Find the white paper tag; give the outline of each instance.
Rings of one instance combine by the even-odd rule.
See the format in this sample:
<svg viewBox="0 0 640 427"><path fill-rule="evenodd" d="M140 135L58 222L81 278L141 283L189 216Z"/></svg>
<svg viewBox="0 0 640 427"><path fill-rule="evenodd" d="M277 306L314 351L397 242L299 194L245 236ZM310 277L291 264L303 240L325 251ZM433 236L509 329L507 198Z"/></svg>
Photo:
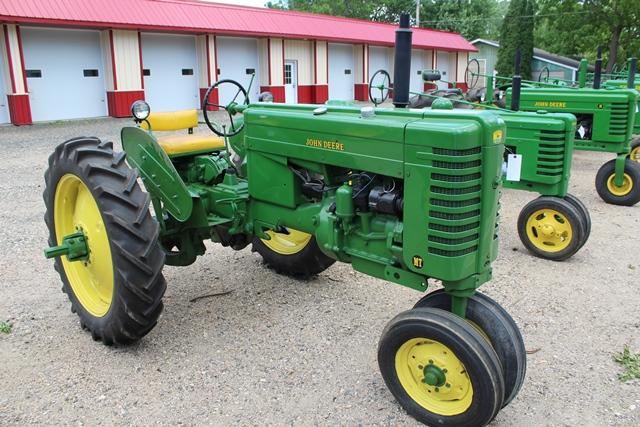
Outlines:
<svg viewBox="0 0 640 427"><path fill-rule="evenodd" d="M509 154L507 158L507 162L506 179L508 181L520 181L521 174L522 160L522 155L516 154Z"/></svg>
<svg viewBox="0 0 640 427"><path fill-rule="evenodd" d="M581 124L577 131L581 138L583 140L586 133L586 130Z"/></svg>

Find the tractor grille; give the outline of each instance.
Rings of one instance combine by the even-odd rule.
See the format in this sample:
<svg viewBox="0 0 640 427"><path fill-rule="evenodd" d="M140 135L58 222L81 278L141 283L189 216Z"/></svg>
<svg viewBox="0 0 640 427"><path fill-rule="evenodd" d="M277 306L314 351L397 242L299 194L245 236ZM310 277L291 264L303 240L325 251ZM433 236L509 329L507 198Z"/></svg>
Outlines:
<svg viewBox="0 0 640 427"><path fill-rule="evenodd" d="M537 174L544 176L561 176L563 172L565 157L565 141L566 135L564 131L541 130L539 134L539 140L540 140L537 160L536 162Z"/></svg>
<svg viewBox="0 0 640 427"><path fill-rule="evenodd" d="M428 203L428 252L432 254L447 257L456 257L472 253L478 249L478 242L480 230L481 200L481 188L482 152L480 147L461 150L433 147L430 180L430 197Z"/></svg>
<svg viewBox="0 0 640 427"><path fill-rule="evenodd" d="M629 103L611 103L611 116L609 126L609 134L613 136L618 136L620 135L625 136L627 132L628 121L629 107Z"/></svg>

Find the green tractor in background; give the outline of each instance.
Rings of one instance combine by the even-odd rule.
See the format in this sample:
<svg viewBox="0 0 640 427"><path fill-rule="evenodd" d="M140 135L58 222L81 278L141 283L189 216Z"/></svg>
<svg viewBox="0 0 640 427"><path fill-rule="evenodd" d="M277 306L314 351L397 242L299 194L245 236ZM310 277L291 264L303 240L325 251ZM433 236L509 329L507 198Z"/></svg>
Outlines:
<svg viewBox="0 0 640 427"><path fill-rule="evenodd" d="M44 195L50 248L44 253L51 258L83 327L104 344L126 344L138 340L151 331L160 316L166 283L162 273L163 265L188 265L205 252L204 241L211 240L238 251L251 244L269 266L286 275L301 276L320 273L336 261L348 262L357 271L423 292L427 290L428 278L440 280L444 289L427 294L413 308L398 315L384 329L378 348L378 362L384 381L399 403L416 419L430 425L487 425L517 394L525 377L526 355L523 340L515 322L498 303L475 290L491 278L491 265L497 254L497 226L505 129L504 119L490 111L379 109L340 106L288 105L249 101L244 88L235 81L223 80L210 87L202 107L206 123L218 137L192 135L164 140L154 132L171 127L168 120L190 122L191 118L153 115L145 102L136 102L131 109L139 126L121 129L123 152L114 152L112 143L82 136L60 144L49 158ZM407 105L411 40L408 15L403 15L396 36L396 107ZM227 105L213 105L208 94L223 85L236 87L235 100ZM230 121L223 125L210 119L210 108L226 110Z"/></svg>
<svg viewBox="0 0 640 427"><path fill-rule="evenodd" d="M576 116L577 122L575 149L582 150L616 153L616 158L607 162L597 172L595 182L596 190L602 199L607 203L632 207L640 201L640 164L630 158L632 151L631 143L638 103L639 94L634 88L635 73L630 71L627 88L601 89L599 73L601 69L601 58L596 62L596 74L592 88L584 87L532 87L522 88L519 101L519 108L524 111L568 112ZM514 92L509 88L505 94L508 103ZM632 59L631 69L636 69L636 60Z"/></svg>
<svg viewBox="0 0 640 427"><path fill-rule="evenodd" d="M586 242L590 234L591 220L586 206L576 197L568 193L576 119L570 114L545 114L525 112L516 112L486 105L486 108L500 116L506 125L505 153L503 158L502 183L505 188L536 192L541 195L527 204L521 211L518 218L518 234L524 246L535 255L547 259L559 261L567 259L576 253ZM476 104L465 100L459 89L452 88L425 93L415 93L409 107L418 108L429 106L433 109L478 108ZM389 74L384 70L379 70L371 77L369 94L371 101L377 104L384 102L389 95ZM430 82L438 78L439 72L426 69L423 73L423 80Z"/></svg>

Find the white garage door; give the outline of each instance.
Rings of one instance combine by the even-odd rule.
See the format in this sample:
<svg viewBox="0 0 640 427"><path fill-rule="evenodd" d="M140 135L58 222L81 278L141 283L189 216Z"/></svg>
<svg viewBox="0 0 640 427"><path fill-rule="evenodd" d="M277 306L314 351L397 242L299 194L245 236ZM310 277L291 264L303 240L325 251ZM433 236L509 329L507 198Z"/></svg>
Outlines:
<svg viewBox="0 0 640 427"><path fill-rule="evenodd" d="M259 84L258 48L256 39L232 37L216 37L219 74L219 80L226 79L234 80L241 84L246 90L249 90L249 97L252 102L256 102L258 98L260 89ZM233 85L225 84L220 87L219 96L220 102L223 106L232 101L238 90ZM250 88L251 76L256 73ZM242 102L241 95L235 101Z"/></svg>
<svg viewBox="0 0 640 427"><path fill-rule="evenodd" d="M145 98L152 110L158 112L183 110L187 109L200 108L195 37L183 35L142 34L143 71L145 87Z"/></svg>
<svg viewBox="0 0 640 427"><path fill-rule="evenodd" d="M427 68L425 60L425 52L418 50L412 50L411 65L410 88L412 92L424 92L424 82L422 78L422 71Z"/></svg>
<svg viewBox="0 0 640 427"><path fill-rule="evenodd" d="M440 72L443 80L448 81L455 81L455 77L450 76L450 56L448 52L437 52L437 68ZM438 83L438 88L445 89L443 88L448 88L448 83L442 81Z"/></svg>
<svg viewBox="0 0 640 427"><path fill-rule="evenodd" d="M329 77L328 75L329 85L329 100L345 100L350 101L354 99L354 57L352 45L342 44L336 44L330 43L328 46Z"/></svg>
<svg viewBox="0 0 640 427"><path fill-rule="evenodd" d="M62 30L56 29L22 28L22 35L25 66L33 121L55 120L104 116L107 115L106 93L102 59L98 32L86 30Z"/></svg>
<svg viewBox="0 0 640 427"><path fill-rule="evenodd" d="M5 70L5 65L1 62L2 58L0 56L0 124L9 123L8 102L6 92L7 85L8 81L4 78Z"/></svg>
<svg viewBox="0 0 640 427"><path fill-rule="evenodd" d="M379 70L385 70L391 75L393 70L392 69L392 64L390 64L390 49L385 47L381 47L369 46L369 76L368 78L370 82L372 76Z"/></svg>

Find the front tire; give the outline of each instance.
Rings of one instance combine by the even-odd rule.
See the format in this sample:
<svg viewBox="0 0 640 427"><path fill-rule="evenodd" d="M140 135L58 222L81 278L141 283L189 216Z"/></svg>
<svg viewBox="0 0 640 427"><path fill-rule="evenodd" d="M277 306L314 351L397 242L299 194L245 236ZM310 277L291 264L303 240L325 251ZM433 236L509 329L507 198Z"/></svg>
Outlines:
<svg viewBox="0 0 640 427"><path fill-rule="evenodd" d="M625 206L632 206L636 204L640 201L640 163L627 159L625 160L624 175L622 186L617 186L614 181L615 177L615 159L607 162L598 170L595 183L597 192L606 203Z"/></svg>
<svg viewBox="0 0 640 427"><path fill-rule="evenodd" d="M381 373L387 386L398 402L408 413L419 421L428 425L455 426L484 426L493 419L502 406L504 398L504 381L499 359L489 343L466 321L446 311L433 308L417 308L401 313L390 321L383 332L378 349L378 362Z"/></svg>
<svg viewBox="0 0 640 427"><path fill-rule="evenodd" d="M640 163L640 136L636 136L636 137L632 139L630 147L630 153L628 157L630 160L635 162Z"/></svg>
<svg viewBox="0 0 640 427"><path fill-rule="evenodd" d="M590 235L591 227L592 224L590 214L585 204L577 197L571 194L567 193L564 199L574 206L582 217L584 226L583 237L580 247L584 246Z"/></svg>
<svg viewBox="0 0 640 427"><path fill-rule="evenodd" d="M108 345L132 343L145 335L155 326L163 308L162 298L167 285L162 273L165 256L158 243L159 226L149 213L149 195L142 191L137 182L138 174L125 163L125 153L114 153L112 142L103 142L96 138L83 137L70 140L59 145L49 159L49 166L45 174L45 188L43 196L46 207L45 221L49 230L49 246L59 245L65 236L81 230L85 236L89 253L87 260L70 262L65 256L56 257L54 265L63 283L62 290L69 296L72 311L77 313L82 327L89 330L93 338Z"/></svg>
<svg viewBox="0 0 640 427"><path fill-rule="evenodd" d="M502 366L505 385L505 396L503 407L508 405L518 393L524 381L526 372L526 351L523 338L516 323L506 310L494 300L486 295L477 292L467 300L466 319L473 325L478 327L481 332L489 341L498 356ZM437 308L447 311L451 311L451 296L441 288L424 296L415 304L414 308L425 307Z"/></svg>
<svg viewBox="0 0 640 427"><path fill-rule="evenodd" d="M563 198L542 196L529 202L521 211L518 218L518 234L524 246L533 254L538 257L555 261L563 261L574 255L582 247L586 225L580 212L568 201Z"/></svg>
<svg viewBox="0 0 640 427"><path fill-rule="evenodd" d="M270 239L254 238L252 249L261 255L265 264L280 274L304 279L320 273L332 265L336 261L323 253L318 246L315 237L310 234L288 228L284 233L279 232L267 231Z"/></svg>

